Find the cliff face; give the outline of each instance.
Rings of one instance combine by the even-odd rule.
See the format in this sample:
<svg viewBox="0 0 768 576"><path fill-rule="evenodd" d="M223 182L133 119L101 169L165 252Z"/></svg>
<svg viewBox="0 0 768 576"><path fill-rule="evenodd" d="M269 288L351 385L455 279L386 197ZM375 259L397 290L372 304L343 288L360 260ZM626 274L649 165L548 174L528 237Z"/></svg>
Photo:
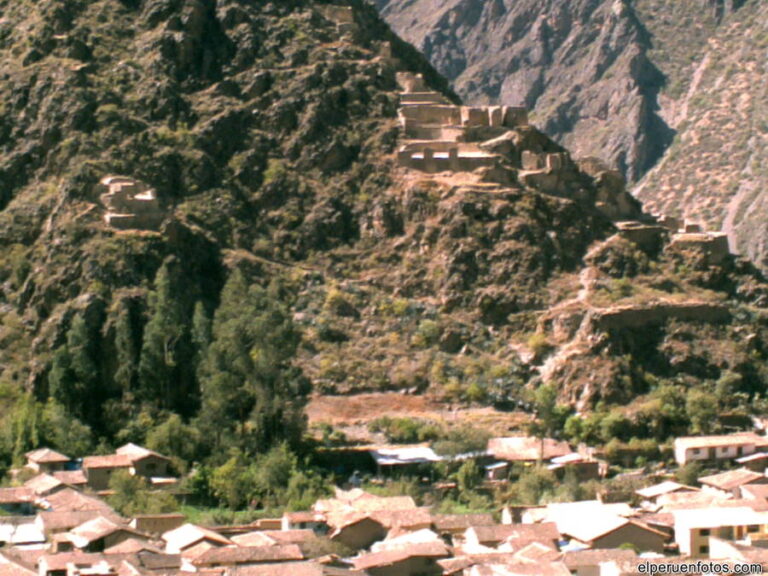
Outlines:
<svg viewBox="0 0 768 576"><path fill-rule="evenodd" d="M515 2L468 0L402 2L398 0L376 0L382 15L398 33L418 47L437 68L451 80L458 93L467 101L524 105L535 110L534 122L578 156L597 156L619 169L631 180L635 180L656 162L671 139L671 133L657 114L656 97L664 79L648 56L650 39L630 2L598 0L549 1L527 0Z"/></svg>
<svg viewBox="0 0 768 576"><path fill-rule="evenodd" d="M653 25L660 40L659 61L664 63L671 87L661 100L668 123L678 132L675 140L658 166L641 181L635 192L651 209L674 213L703 222L712 229L723 229L729 233L732 248L748 257L763 269L768 268L768 228L766 224L766 191L768 186L768 86L765 53L768 46L768 6L761 2L739 2L732 5L715 5L718 22L715 26L702 15L689 32L680 28L679 24L662 17L664 5L646 6L659 14Z"/></svg>

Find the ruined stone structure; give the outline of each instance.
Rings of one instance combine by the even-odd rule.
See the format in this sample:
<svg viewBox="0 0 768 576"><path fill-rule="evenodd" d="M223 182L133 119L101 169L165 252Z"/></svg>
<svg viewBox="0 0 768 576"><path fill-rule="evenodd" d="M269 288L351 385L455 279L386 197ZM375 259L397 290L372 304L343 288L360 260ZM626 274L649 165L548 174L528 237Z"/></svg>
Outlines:
<svg viewBox="0 0 768 576"><path fill-rule="evenodd" d="M162 222L164 215L154 190L149 188L143 183L131 178L118 176L109 176L101 180L100 184L107 190L101 194L100 199L105 208L104 221L110 227L123 230L133 229L142 230L157 230Z"/></svg>
<svg viewBox="0 0 768 576"><path fill-rule="evenodd" d="M468 172L497 165L500 159L499 155L481 147L481 142L503 135L510 129L527 125L528 121L526 109L502 106L484 107L457 106L450 103L442 94L429 90L421 76L409 73L399 72L396 79L401 87L399 117L405 141L398 152L398 161L401 166L429 173L449 171L456 172ZM481 128L481 139L471 132Z"/></svg>
<svg viewBox="0 0 768 576"><path fill-rule="evenodd" d="M702 232L699 225L690 228L695 231L688 231L689 225L685 230L673 235L669 247L670 250L688 250L692 249L702 251L705 255L708 264L720 264L729 256L730 252L727 234L723 232Z"/></svg>
<svg viewBox="0 0 768 576"><path fill-rule="evenodd" d="M335 22L339 31L342 35L351 34L357 32L357 25L355 21L353 9L349 6L327 5L318 5L317 9L323 17L332 22Z"/></svg>
<svg viewBox="0 0 768 576"><path fill-rule="evenodd" d="M650 224L637 221L625 221L616 223L620 236L636 244L638 248L647 253L652 254L658 253L664 245L668 236L668 231L665 227L655 224Z"/></svg>

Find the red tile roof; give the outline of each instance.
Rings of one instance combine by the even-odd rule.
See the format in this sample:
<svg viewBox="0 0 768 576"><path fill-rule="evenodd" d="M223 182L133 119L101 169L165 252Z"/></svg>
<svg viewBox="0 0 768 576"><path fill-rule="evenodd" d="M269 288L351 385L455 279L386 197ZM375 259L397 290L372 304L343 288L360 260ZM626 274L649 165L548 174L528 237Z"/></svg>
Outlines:
<svg viewBox="0 0 768 576"><path fill-rule="evenodd" d="M296 561L304 559L304 555L299 546L292 544L283 545L248 547L230 547L214 548L197 557L192 563L197 566L219 566L245 564L252 564L287 561Z"/></svg>

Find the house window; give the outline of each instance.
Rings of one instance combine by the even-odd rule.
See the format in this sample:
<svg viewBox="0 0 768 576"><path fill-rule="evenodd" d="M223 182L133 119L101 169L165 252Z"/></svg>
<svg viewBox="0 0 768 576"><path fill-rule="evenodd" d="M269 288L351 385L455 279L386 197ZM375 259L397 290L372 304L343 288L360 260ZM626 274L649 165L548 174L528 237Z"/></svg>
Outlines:
<svg viewBox="0 0 768 576"><path fill-rule="evenodd" d="M699 547L699 553L702 554L708 554L709 552L709 546L707 545L703 545Z"/></svg>
<svg viewBox="0 0 768 576"><path fill-rule="evenodd" d="M156 468L156 463L152 462L148 463L147 464L147 470L150 471L150 472L155 470Z"/></svg>
<svg viewBox="0 0 768 576"><path fill-rule="evenodd" d="M748 526L747 527L747 532L750 533L758 533L760 528L759 525L750 525Z"/></svg>
<svg viewBox="0 0 768 576"><path fill-rule="evenodd" d="M701 529L700 531L700 535L703 536L709 536L710 534L710 529Z"/></svg>

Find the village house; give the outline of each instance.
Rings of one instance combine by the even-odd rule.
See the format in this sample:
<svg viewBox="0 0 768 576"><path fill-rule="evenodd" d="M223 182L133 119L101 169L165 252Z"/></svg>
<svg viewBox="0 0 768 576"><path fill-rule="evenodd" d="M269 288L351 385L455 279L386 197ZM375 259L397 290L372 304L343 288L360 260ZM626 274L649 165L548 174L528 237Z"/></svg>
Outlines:
<svg viewBox="0 0 768 576"><path fill-rule="evenodd" d="M245 547L219 547L208 550L194 559L192 563L196 568L214 568L247 565L287 562L304 560L305 556L298 545L292 544L284 545Z"/></svg>
<svg viewBox="0 0 768 576"><path fill-rule="evenodd" d="M211 530L192 524L187 523L162 535L162 540L165 541L165 551L169 554L181 554L187 556L194 557L196 552L201 554L212 548L224 546L230 546L234 543L229 539Z"/></svg>
<svg viewBox="0 0 768 576"><path fill-rule="evenodd" d="M281 520L281 530L287 530L306 529L311 530L316 534L326 534L329 528L327 523L323 514L310 511L300 511L298 512L285 512Z"/></svg>
<svg viewBox="0 0 768 576"><path fill-rule="evenodd" d="M491 514L434 514L432 517L432 529L441 537L451 540L457 536L462 535L469 529L473 527L490 526L497 525Z"/></svg>
<svg viewBox="0 0 768 576"><path fill-rule="evenodd" d="M0 516L0 547L4 546L27 547L40 547L44 545L46 541L46 535L38 526L35 522L35 518L30 516Z"/></svg>
<svg viewBox="0 0 768 576"><path fill-rule="evenodd" d="M628 545L639 551L648 552L663 553L668 535L663 532L650 527L641 522L617 516L612 517L599 515L593 518L587 517L574 520L566 525L558 525L559 529L563 535L571 538L571 546L582 547L593 549L613 549Z"/></svg>
<svg viewBox="0 0 768 576"><path fill-rule="evenodd" d="M670 494L692 492L698 492L698 488L687 486L674 481L666 481L641 489L636 490L635 493L643 499L643 501L656 504L659 498Z"/></svg>
<svg viewBox="0 0 768 576"><path fill-rule="evenodd" d="M159 535L179 527L185 523L185 515L178 513L168 513L164 514L144 514L134 516L129 525L135 530L148 534L155 535Z"/></svg>
<svg viewBox="0 0 768 576"><path fill-rule="evenodd" d="M67 487L65 484L53 476L46 473L42 473L28 480L24 483L24 487L30 489L38 496L47 496L59 490Z"/></svg>
<svg viewBox="0 0 768 576"><path fill-rule="evenodd" d="M565 553L562 560L573 576L605 576L610 573L618 575L629 569L634 569L638 562L637 554L633 550L619 549L591 549Z"/></svg>
<svg viewBox="0 0 768 576"><path fill-rule="evenodd" d="M713 536L727 540L739 540L754 534L766 534L768 530L768 512L760 512L748 506L741 507L714 507L691 510L678 510L673 512L675 521L675 541L678 545L681 554L697 558L709 556L709 537Z"/></svg>
<svg viewBox="0 0 768 576"><path fill-rule="evenodd" d="M540 438L521 436L517 437L493 438L488 441L487 452L496 459L511 462L528 462L547 461L573 453L570 446L565 442L547 438Z"/></svg>
<svg viewBox="0 0 768 576"><path fill-rule="evenodd" d="M128 472L132 475L145 477L149 479L156 478L164 478L168 477L171 464L170 459L157 453L133 444L127 444L117 449L114 454L102 456L89 456L83 459L83 469L87 478L89 487L95 490L104 490L108 488L111 477L116 471L123 470Z"/></svg>
<svg viewBox="0 0 768 576"><path fill-rule="evenodd" d="M443 572L437 561L450 556L448 549L442 542L430 542L361 555L353 560L355 569L367 571L371 576L441 576Z"/></svg>
<svg viewBox="0 0 768 576"><path fill-rule="evenodd" d="M344 520L339 520L334 529L329 536L333 541L338 542L354 550L359 550L368 548L376 541L382 540L386 537L388 530L383 524L367 515L359 514L354 514L349 516Z"/></svg>
<svg viewBox="0 0 768 576"><path fill-rule="evenodd" d="M48 448L43 448L26 453L26 467L38 472L51 473L64 470L66 466L71 460L68 456L62 454Z"/></svg>
<svg viewBox="0 0 768 576"><path fill-rule="evenodd" d="M561 536L555 523L545 522L547 523L473 526L466 530L464 534L464 546L472 551L483 547L488 548L494 548L505 542L514 542L518 549L534 542L544 544L556 550Z"/></svg>
<svg viewBox="0 0 768 576"><path fill-rule="evenodd" d="M703 490L712 492L726 496L730 495L734 498L742 498L742 488L748 485L761 485L768 484L768 478L762 473L756 472L746 469L737 469L702 477L697 480L703 486Z"/></svg>
<svg viewBox="0 0 768 576"><path fill-rule="evenodd" d="M31 488L25 487L6 487L0 489L0 509L8 515L14 515L21 516L34 515L35 511L35 503L37 496L35 492Z"/></svg>
<svg viewBox="0 0 768 576"><path fill-rule="evenodd" d="M756 452L756 453L736 459L735 462L743 467L756 472L764 473L768 467L768 452Z"/></svg>
<svg viewBox="0 0 768 576"><path fill-rule="evenodd" d="M768 446L768 438L749 432L743 432L726 435L703 436L693 437L681 437L676 439L674 443L674 452L677 463L681 466L694 461L722 461L733 460L760 451Z"/></svg>
<svg viewBox="0 0 768 576"><path fill-rule="evenodd" d="M67 539L77 548L89 552L101 552L131 538L148 539L145 535L131 528L126 524L122 524L102 516L98 516L70 530L66 535Z"/></svg>

